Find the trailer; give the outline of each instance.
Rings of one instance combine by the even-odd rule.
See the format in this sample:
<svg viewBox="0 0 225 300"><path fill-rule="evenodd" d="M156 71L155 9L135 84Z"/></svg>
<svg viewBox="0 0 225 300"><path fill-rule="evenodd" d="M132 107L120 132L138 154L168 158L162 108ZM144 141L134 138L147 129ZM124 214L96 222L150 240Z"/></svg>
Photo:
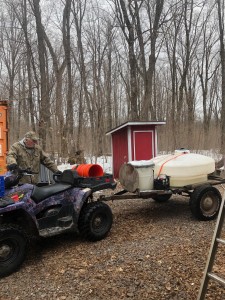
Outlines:
<svg viewBox="0 0 225 300"><path fill-rule="evenodd" d="M176 188L171 188L166 184L161 183L161 188L159 190L160 184L158 181L156 185L159 188L155 189L142 191L138 189L134 192L130 192L125 189L123 189L109 196L102 195L101 194L97 201L110 201L132 199L152 199L160 203L166 202L170 199L172 195L180 195L189 198L190 208L193 215L196 219L206 221L212 220L216 218L218 214L222 198L221 194L219 190L216 186L220 185L222 188L225 181L225 174L224 170L217 170L213 173L208 175L207 181L195 184L190 184L182 187Z"/></svg>

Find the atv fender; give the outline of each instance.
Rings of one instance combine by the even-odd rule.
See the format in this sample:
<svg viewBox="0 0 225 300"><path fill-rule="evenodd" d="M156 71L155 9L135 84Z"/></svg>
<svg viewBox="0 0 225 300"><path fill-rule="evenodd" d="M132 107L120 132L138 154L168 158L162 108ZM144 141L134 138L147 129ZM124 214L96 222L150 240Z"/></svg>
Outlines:
<svg viewBox="0 0 225 300"><path fill-rule="evenodd" d="M88 201L88 197L89 199L92 195L92 190L89 188L83 188L85 189L80 189L78 196L77 194L77 199L75 203L74 202L75 208L75 210L77 213L79 215L82 208L85 202L86 203Z"/></svg>
<svg viewBox="0 0 225 300"><path fill-rule="evenodd" d="M28 235L37 235L37 222L34 216L26 211L22 206L23 205L14 205L6 207L3 212L3 209L0 210L0 226L1 228L1 224L5 224L9 223L16 224L22 228ZM12 208L14 209L7 210L8 207Z"/></svg>
<svg viewBox="0 0 225 300"><path fill-rule="evenodd" d="M6 223L10 223L17 224L23 228L27 231L36 233L37 227L37 221L34 214L34 208L35 204L30 198L30 192L26 193L22 200L23 201L13 200L14 202L15 203L10 203L7 204L7 200L8 198L8 203L13 199L7 196L3 197L0 201L0 224ZM1 205L2 202L2 207Z"/></svg>

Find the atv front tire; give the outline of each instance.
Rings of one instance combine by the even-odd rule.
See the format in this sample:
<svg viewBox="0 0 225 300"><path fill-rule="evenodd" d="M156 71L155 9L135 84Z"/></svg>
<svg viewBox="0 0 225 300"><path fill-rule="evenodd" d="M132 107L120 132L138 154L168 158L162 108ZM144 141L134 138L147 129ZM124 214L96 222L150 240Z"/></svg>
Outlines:
<svg viewBox="0 0 225 300"><path fill-rule="evenodd" d="M28 240L25 234L22 229L18 226L13 224L2 224L4 225L0 225L0 277L3 277L9 275L15 271L20 267L24 260L26 255L26 251L27 243Z"/></svg>
<svg viewBox="0 0 225 300"><path fill-rule="evenodd" d="M79 217L78 226L80 234L88 240L91 241L97 241L102 239L106 237L111 228L113 219L112 214L110 207L106 204L102 202L91 202L93 203L88 203L82 210Z"/></svg>

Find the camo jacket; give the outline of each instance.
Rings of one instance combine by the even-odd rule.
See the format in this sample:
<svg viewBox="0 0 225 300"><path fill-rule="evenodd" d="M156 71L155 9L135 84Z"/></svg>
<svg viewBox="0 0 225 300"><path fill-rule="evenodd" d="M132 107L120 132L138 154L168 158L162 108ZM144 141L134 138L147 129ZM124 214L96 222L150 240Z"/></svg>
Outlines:
<svg viewBox="0 0 225 300"><path fill-rule="evenodd" d="M41 147L39 145L35 145L35 149L27 149L21 140L18 142L14 143L9 150L7 154L7 158L6 159L7 165L13 164L17 164L19 168L24 169L30 168L33 172L38 173L39 173L40 165L41 164L48 168L48 169L54 173L58 171L56 164L51 160L47 153L43 151ZM34 184L38 183L39 175L40 174L35 174L31 176L24 176L20 181L20 183L30 183Z"/></svg>

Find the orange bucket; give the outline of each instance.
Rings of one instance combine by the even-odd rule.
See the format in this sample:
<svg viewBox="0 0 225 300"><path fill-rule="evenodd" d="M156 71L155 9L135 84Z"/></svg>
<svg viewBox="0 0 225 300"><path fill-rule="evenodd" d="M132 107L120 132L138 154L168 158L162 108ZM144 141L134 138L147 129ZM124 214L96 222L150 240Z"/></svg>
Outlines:
<svg viewBox="0 0 225 300"><path fill-rule="evenodd" d="M79 176L86 177L96 177L103 176L104 173L102 167L100 165L96 164L81 164L76 167L76 170Z"/></svg>

